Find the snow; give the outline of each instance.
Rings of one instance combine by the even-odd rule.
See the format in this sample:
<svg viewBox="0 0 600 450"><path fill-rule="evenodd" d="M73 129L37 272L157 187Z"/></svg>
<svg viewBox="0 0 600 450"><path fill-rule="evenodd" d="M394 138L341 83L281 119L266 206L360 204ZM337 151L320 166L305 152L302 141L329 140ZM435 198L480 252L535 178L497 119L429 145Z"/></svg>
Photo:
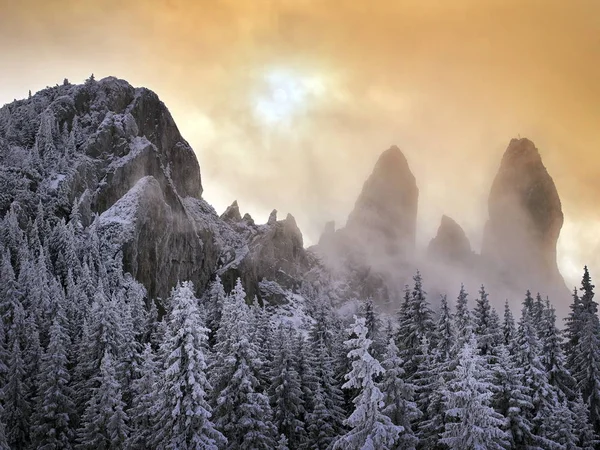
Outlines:
<svg viewBox="0 0 600 450"><path fill-rule="evenodd" d="M66 174L57 174L54 178L49 181L49 185L48 186L50 190L57 190L59 186L60 183L66 178Z"/></svg>

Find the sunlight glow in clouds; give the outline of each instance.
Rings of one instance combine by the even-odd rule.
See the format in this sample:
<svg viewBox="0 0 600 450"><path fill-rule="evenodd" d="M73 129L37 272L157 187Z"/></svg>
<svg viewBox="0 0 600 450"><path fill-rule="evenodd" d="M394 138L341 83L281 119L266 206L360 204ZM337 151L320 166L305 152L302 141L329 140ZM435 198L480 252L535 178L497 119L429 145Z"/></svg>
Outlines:
<svg viewBox="0 0 600 450"><path fill-rule="evenodd" d="M254 111L258 118L266 125L275 125L290 121L295 116L306 111L314 100L322 97L326 90L324 80L317 76L307 76L288 70L278 69L270 71L263 75L261 82L261 88L254 97Z"/></svg>

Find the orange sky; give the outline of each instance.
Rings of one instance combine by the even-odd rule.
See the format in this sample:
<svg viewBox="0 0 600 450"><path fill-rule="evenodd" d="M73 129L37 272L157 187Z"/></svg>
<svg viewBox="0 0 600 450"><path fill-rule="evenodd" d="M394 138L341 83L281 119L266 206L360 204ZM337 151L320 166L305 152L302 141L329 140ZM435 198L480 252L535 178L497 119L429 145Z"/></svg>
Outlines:
<svg viewBox="0 0 600 450"><path fill-rule="evenodd" d="M236 198L243 212L249 212L258 220L265 220L272 208L295 216L309 243L317 240L324 221L334 219L342 225L379 153L395 143L404 150L420 186L419 242L424 246L436 231L441 215L447 213L463 225L475 247L479 248L489 188L503 151L512 136L528 137L536 143L561 194L566 220L559 248L560 264L569 284L576 282L582 265L588 263L600 278L600 1L528 0L408 0L359 2L354 0L53 0L0 0L0 104L68 78L80 83L93 72L97 78L111 74L156 91L171 110L183 134L195 149L200 161L206 197L220 212Z"/></svg>

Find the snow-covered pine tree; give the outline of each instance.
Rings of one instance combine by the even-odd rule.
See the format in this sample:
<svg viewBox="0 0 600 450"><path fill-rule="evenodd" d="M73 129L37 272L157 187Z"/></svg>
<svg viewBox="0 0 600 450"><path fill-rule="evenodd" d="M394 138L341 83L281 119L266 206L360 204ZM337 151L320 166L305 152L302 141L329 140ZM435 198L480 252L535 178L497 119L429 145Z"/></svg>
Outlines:
<svg viewBox="0 0 600 450"><path fill-rule="evenodd" d="M327 439L332 440L342 432L345 413L344 406L344 398L335 375L335 361L333 353L334 343L333 328L331 316L333 312L323 304L316 311L313 324L309 332L309 362L320 388L323 403L325 406L324 410L328 415L328 419L332 433L329 437L325 433L321 433L321 442Z"/></svg>
<svg viewBox="0 0 600 450"><path fill-rule="evenodd" d="M579 338L582 327L581 312L581 302L577 288L574 288L572 296L573 300L570 306L571 311L565 319L565 326L563 330L564 340L563 347L566 358L566 366L571 372L575 365L574 360L576 354L575 350L579 342Z"/></svg>
<svg viewBox="0 0 600 450"><path fill-rule="evenodd" d="M492 366L492 376L493 390L492 405L496 411L504 417L504 424L502 428L506 431L511 450L532 450L536 448L534 444L536 440L532 433L533 426L527 417L531 415L533 408L532 400L530 394L530 389L523 385L522 380L523 374L521 369L515 365L514 358L510 353L507 346L503 344L497 348L497 363Z"/></svg>
<svg viewBox="0 0 600 450"><path fill-rule="evenodd" d="M472 331L473 333L473 321L471 313L468 306L468 295L463 284L461 284L461 288L456 302L455 321L455 325L457 341L457 348L461 349L465 342L469 341Z"/></svg>
<svg viewBox="0 0 600 450"><path fill-rule="evenodd" d="M159 387L158 380L158 369L155 355L149 343L145 345L141 358L141 362L137 369L137 378L133 380L131 389L132 393L132 405L129 412L131 432L127 443L127 447L133 449L143 449L152 448L153 442L153 432L157 422L157 418L159 410L162 406L158 392Z"/></svg>
<svg viewBox="0 0 600 450"><path fill-rule="evenodd" d="M1 396L3 405L2 423L6 426L6 435L10 448L19 449L24 449L28 448L30 437L30 423L31 405L29 399L27 372L21 345L20 332L24 326L24 312L19 301L13 305L11 327L8 334L8 345L9 349L8 362L8 370L6 376L6 383L2 388Z"/></svg>
<svg viewBox="0 0 600 450"><path fill-rule="evenodd" d="M125 338L123 332L121 320L121 313L118 309L114 299L109 300L104 290L104 285L100 279L90 310L89 320L84 323L82 337L78 352L78 363L74 373L76 405L81 416L91 395L92 390L97 387L102 359L106 353L110 353L110 360L111 370L116 370L117 360Z"/></svg>
<svg viewBox="0 0 600 450"><path fill-rule="evenodd" d="M490 377L489 371L486 367L486 359L478 354L478 345L474 335L470 341L466 343L460 353L459 362L453 378L449 383L447 389L444 393L448 406L447 414L448 418L441 440L450 450L506 449L508 443L506 434L502 429L504 422L502 417L491 406L492 387L489 381Z"/></svg>
<svg viewBox="0 0 600 450"><path fill-rule="evenodd" d="M366 324L368 331L367 338L373 342L371 351L374 357L378 358L383 354L386 345L384 333L381 319L372 298L370 296L365 302L361 304L361 308L360 315L365 318Z"/></svg>
<svg viewBox="0 0 600 450"><path fill-rule="evenodd" d="M267 396L261 392L259 380L261 363L257 346L250 340L249 308L245 302L245 293L239 278L235 287L224 302L220 326L217 332L217 342L215 346L216 360L211 369L215 396L214 403L214 419L217 426L227 439L227 449L270 449L275 447L278 435L272 420L272 413Z"/></svg>
<svg viewBox="0 0 600 450"><path fill-rule="evenodd" d="M421 273L417 272L417 274L413 277L414 285L412 292L406 292L404 301L400 315L400 320L397 337L398 347L400 349L402 358L405 362L405 368L407 379L411 379L417 371L422 356L421 352L423 339L429 340L434 329L433 315L426 297L426 293L423 289Z"/></svg>
<svg viewBox="0 0 600 450"><path fill-rule="evenodd" d="M164 370L160 388L161 404L161 413L158 419L154 443L158 448L175 449L221 449L226 443L226 439L215 427L211 420L211 408L206 400L211 387L206 376L207 365L204 352L207 347L208 331L202 324L198 308L198 301L194 295L192 282L182 282L173 289L169 303L171 307L166 319L167 329L165 339L160 350Z"/></svg>
<svg viewBox="0 0 600 450"><path fill-rule="evenodd" d="M296 361L292 345L295 340L295 333L291 326L281 324L275 334L275 345L273 360L270 366L270 386L268 391L273 412L274 423L278 429L279 434L285 437L287 441L287 446L291 449L297 449L306 439L305 424L300 420L304 415L304 403L302 399L302 392L299 374L296 369Z"/></svg>
<svg viewBox="0 0 600 450"><path fill-rule="evenodd" d="M369 352L371 340L366 337L368 332L364 318L356 318L350 331L355 337L345 342L349 350L348 356L352 361L352 370L346 376L347 382L343 385L344 389L356 389L360 392L354 400L355 409L346 421L346 425L351 429L347 433L336 440L332 447L333 450L342 450L379 449L383 450L395 448L396 442L400 433L404 430L402 426L393 424L390 418L381 412L384 397L375 382L375 378L384 373L384 370L379 363Z"/></svg>
<svg viewBox="0 0 600 450"><path fill-rule="evenodd" d="M547 432L545 424L547 420L552 414L553 409L558 403L556 391L548 382L548 377L541 359L542 346L537 334L536 327L533 321L533 300L528 292L523 303L522 315L520 319L517 334L517 346L515 358L515 362L523 371L522 383L531 393L533 408L527 417L533 425L532 433L537 437L535 442L543 448L554 448L557 444L552 441Z"/></svg>
<svg viewBox="0 0 600 450"><path fill-rule="evenodd" d="M600 320L598 316L598 305L594 298L594 287L587 267L585 267L582 282L582 294L580 302L578 341L574 351L574 355L571 360L573 365L569 369L576 380L584 400L588 405L590 412L590 419L594 429L600 430Z"/></svg>
<svg viewBox="0 0 600 450"><path fill-rule="evenodd" d="M412 428L412 423L421 418L422 414L414 401L415 393L415 386L403 380L404 375L403 362L393 338L391 337L383 357L382 367L385 371L378 386L384 395L383 401L384 405L382 412L390 418L393 424L403 428L400 433L397 445L397 450L410 450L415 448L419 441Z"/></svg>
<svg viewBox="0 0 600 450"><path fill-rule="evenodd" d="M207 313L206 322L207 327L211 330L211 337L210 341L214 342L214 335L219 325L221 318L221 314L226 296L226 294L220 277L217 275L214 281L212 281L205 296L204 301L206 308L205 307Z"/></svg>
<svg viewBox="0 0 600 450"><path fill-rule="evenodd" d="M597 431L595 432L590 421L588 405L584 402L580 392L572 406L573 418L574 422L573 427L575 431L577 446L582 450L593 450L600 444L600 440Z"/></svg>
<svg viewBox="0 0 600 450"><path fill-rule="evenodd" d="M513 350L515 346L516 338L517 334L516 331L516 327L514 317L509 304L508 300L506 299L504 309L504 317L502 327L504 340L503 341L504 344L511 353L514 354Z"/></svg>
<svg viewBox="0 0 600 450"><path fill-rule="evenodd" d="M75 412L72 390L70 386L70 375L68 369L68 360L67 349L70 343L64 324L66 320L60 313L55 316L50 329L50 340L47 348L42 357L37 383L38 390L32 422L32 440L35 448L47 450L56 449L70 449L74 433L71 417Z"/></svg>
<svg viewBox="0 0 600 450"><path fill-rule="evenodd" d="M306 419L307 441L301 448L304 450L324 450L329 449L336 435L336 431L332 425L331 417L331 413L325 405L324 398L320 384L317 383L316 389L313 393L312 401L314 406L308 414Z"/></svg>
<svg viewBox="0 0 600 450"><path fill-rule="evenodd" d="M100 373L97 377L96 387L93 388L81 421L81 425L77 432L78 450L104 450L113 449L118 450L126 448L129 431L127 424L128 418L124 410L125 405L121 396L121 388L118 382L112 357L107 349L101 361Z"/></svg>
<svg viewBox="0 0 600 450"><path fill-rule="evenodd" d="M556 314L554 309L547 299L545 305L541 306L541 315L538 329L542 346L541 359L547 373L549 383L555 388L560 400L574 401L577 395L577 389L576 382L568 370L566 369L565 358L561 345L561 337L560 332L556 326Z"/></svg>
<svg viewBox="0 0 600 450"><path fill-rule="evenodd" d="M488 296L484 286L482 285L479 292L479 297L476 299L475 306L473 313L474 319L474 330L481 354L485 356L491 354L494 343L494 335L491 322L491 313L492 311Z"/></svg>
<svg viewBox="0 0 600 450"><path fill-rule="evenodd" d="M447 301L447 298L444 294L441 299L439 315L433 335L433 349L434 363L444 366L449 362L453 355L453 349L457 340L457 336L454 324L454 319Z"/></svg>

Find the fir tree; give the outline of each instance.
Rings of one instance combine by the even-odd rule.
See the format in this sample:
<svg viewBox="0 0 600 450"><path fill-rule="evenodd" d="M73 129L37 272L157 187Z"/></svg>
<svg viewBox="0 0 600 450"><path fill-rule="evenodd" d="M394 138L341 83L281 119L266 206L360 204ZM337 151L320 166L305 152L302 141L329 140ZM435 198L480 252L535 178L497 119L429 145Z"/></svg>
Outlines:
<svg viewBox="0 0 600 450"><path fill-rule="evenodd" d="M517 334L516 331L516 327L514 317L510 308L508 300L506 300L504 310L504 317L502 329L503 331L504 345L512 352L513 347L514 349Z"/></svg>
<svg viewBox="0 0 600 450"><path fill-rule="evenodd" d="M284 436L290 449L299 448L300 444L305 441L305 433L304 424L300 419L304 414L300 378L296 369L295 359L292 348L293 331L290 326L281 325L275 335L277 344L270 372L271 372L269 393L271 406L273 411L274 423L277 427L280 435Z"/></svg>
<svg viewBox="0 0 600 450"><path fill-rule="evenodd" d="M349 350L348 356L352 361L352 371L346 375L347 382L342 386L346 389L356 389L360 392L354 400L355 409L346 421L349 431L335 442L332 449L365 449L374 448L383 450L395 448L399 433L405 431L403 427L392 423L390 418L381 412L381 407L384 397L373 379L382 374L384 370L377 360L373 358L369 352L371 340L367 338L367 330L364 318L356 318L351 330L356 337L345 342Z"/></svg>
<svg viewBox="0 0 600 450"><path fill-rule="evenodd" d="M482 284L476 303L474 310L474 329L481 354L484 355L491 355L494 344L494 334L491 321L492 321L491 315L492 311L487 292Z"/></svg>
<svg viewBox="0 0 600 450"><path fill-rule="evenodd" d="M497 363L492 368L492 378L493 388L492 407L505 418L503 428L507 433L511 449L519 450L534 449L535 438L532 434L533 426L528 418L534 408L530 394L530 389L523 385L522 380L523 374L521 369L515 365L514 358L510 353L506 345L500 345L497 352Z"/></svg>
<svg viewBox="0 0 600 450"><path fill-rule="evenodd" d="M206 399L211 387L206 376L207 366L204 353L206 347L208 330L202 326L198 308L198 302L193 293L193 286L189 281L178 285L172 292L170 302L172 308L167 317L167 332L161 350L163 358L164 377L161 384L162 414L159 418L155 443L159 448L176 449L216 449L225 445L226 441L222 434L216 430L211 420L211 409Z"/></svg>
<svg viewBox="0 0 600 450"><path fill-rule="evenodd" d="M434 326L432 316L432 312L426 299L426 294L423 289L421 276L418 271L414 278L414 287L410 294L407 290L401 313L397 339L402 358L405 362L405 369L408 379L411 379L417 371L420 359L424 356L421 354L423 338L430 339Z"/></svg>
<svg viewBox="0 0 600 450"><path fill-rule="evenodd" d="M35 448L47 450L60 449L70 449L74 432L72 425L71 416L75 411L72 391L70 385L70 375L67 369L68 363L67 348L70 342L65 329L62 324L65 318L58 315L54 318L50 331L50 342L42 358L38 379L39 393L36 399L36 406L33 418L33 440Z"/></svg>
<svg viewBox="0 0 600 450"><path fill-rule="evenodd" d="M379 388L384 395L383 401L384 405L382 412L390 418L393 424L403 428L400 433L397 446L397 450L410 450L416 447L418 440L412 428L412 423L421 418L422 414L414 401L415 393L415 386L409 383L404 381L403 361L399 355L399 351L392 338L389 342L384 354L382 366L385 371L379 384Z"/></svg>
<svg viewBox="0 0 600 450"><path fill-rule="evenodd" d="M468 307L468 294L465 289L464 285L461 284L461 288L456 302L455 323L455 327L457 335L457 348L461 349L465 342L469 341L473 328L473 322L471 313Z"/></svg>
<svg viewBox="0 0 600 450"><path fill-rule="evenodd" d="M141 363L137 370L138 377L132 382L132 406L129 412L131 427L130 437L126 447L133 449L140 449L151 448L153 444L153 430L156 425L159 409L162 405L159 401L159 396L157 391L159 387L158 380L158 369L156 359L150 344L146 344L141 357Z"/></svg>
<svg viewBox="0 0 600 450"><path fill-rule="evenodd" d="M573 352L571 372L575 378L584 400L589 405L591 423L595 429L600 429L600 320L598 316L598 305L594 300L594 289L589 272L586 266L582 282L582 290L579 318L578 342Z"/></svg>
<svg viewBox="0 0 600 450"><path fill-rule="evenodd" d="M129 429L127 425L128 418L124 410L125 405L122 400L120 387L117 378L111 354L106 350L101 362L100 373L97 378L96 386L92 391L82 418L81 426L77 434L79 443L78 448L82 450L93 450L124 449L128 437Z"/></svg>
<svg viewBox="0 0 600 450"><path fill-rule="evenodd" d="M270 449L275 447L277 436L276 429L272 422L272 413L267 396L260 391L259 375L260 363L257 346L248 339L251 334L249 319L249 309L245 302L245 294L239 278L236 286L224 303L220 326L217 335L217 342L215 348L217 355L216 364L212 367L214 391L216 395L214 412L215 422L218 428L227 439L227 449Z"/></svg>
<svg viewBox="0 0 600 450"><path fill-rule="evenodd" d="M506 433L502 430L503 419L490 405L492 393L485 359L477 354L478 345L474 335L460 352L459 364L445 394L448 406L447 416L451 419L445 424L445 431L442 435L441 442L447 445L450 449L463 450L494 449L504 449L507 445Z"/></svg>

